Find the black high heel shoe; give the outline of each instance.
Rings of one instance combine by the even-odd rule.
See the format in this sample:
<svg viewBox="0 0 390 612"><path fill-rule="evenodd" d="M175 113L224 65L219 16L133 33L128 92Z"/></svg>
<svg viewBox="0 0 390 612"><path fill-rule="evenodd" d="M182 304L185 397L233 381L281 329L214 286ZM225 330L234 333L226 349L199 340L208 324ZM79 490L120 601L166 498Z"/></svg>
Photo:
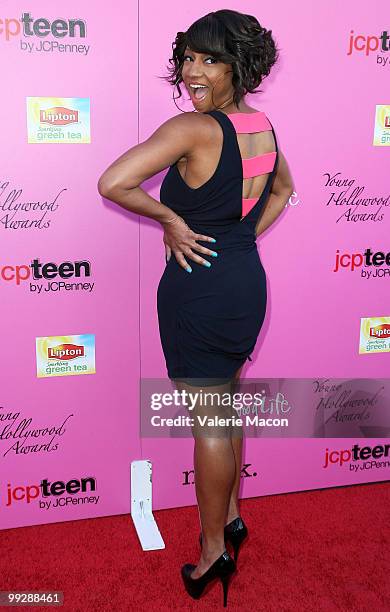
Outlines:
<svg viewBox="0 0 390 612"><path fill-rule="evenodd" d="M234 552L234 561L237 562L239 550L241 545L243 541L248 535L248 530L244 522L241 517L237 517L227 525L225 526L224 531L224 537L225 541L230 542L233 548ZM200 546L202 547L202 533L199 537Z"/></svg>
<svg viewBox="0 0 390 612"><path fill-rule="evenodd" d="M235 563L226 550L222 554L209 568L205 573L198 578L194 579L190 575L196 566L188 563L182 566L181 573L185 588L189 595L195 599L199 599L201 596L207 584L216 578L221 580L223 587L223 606L227 607L227 598L229 581L231 576L236 569Z"/></svg>

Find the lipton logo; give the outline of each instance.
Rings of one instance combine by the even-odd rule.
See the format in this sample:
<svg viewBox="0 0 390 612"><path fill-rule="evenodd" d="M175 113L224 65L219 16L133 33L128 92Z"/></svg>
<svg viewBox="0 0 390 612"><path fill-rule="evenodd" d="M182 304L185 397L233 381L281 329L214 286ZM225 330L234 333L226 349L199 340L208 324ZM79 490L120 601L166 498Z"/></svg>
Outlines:
<svg viewBox="0 0 390 612"><path fill-rule="evenodd" d="M46 123L52 125L66 125L74 123L78 123L78 111L69 109L64 107L53 107L45 110L40 110L40 123Z"/></svg>
<svg viewBox="0 0 390 612"><path fill-rule="evenodd" d="M370 327L370 336L377 337L390 337L390 325L389 323L385 323L374 327Z"/></svg>
<svg viewBox="0 0 390 612"><path fill-rule="evenodd" d="M84 350L84 346L80 346L73 344L62 344L55 347L48 347L48 358L53 359L66 361L85 356Z"/></svg>
<svg viewBox="0 0 390 612"><path fill-rule="evenodd" d="M384 127L386 128L390 128L390 116L386 115L385 118L384 123Z"/></svg>

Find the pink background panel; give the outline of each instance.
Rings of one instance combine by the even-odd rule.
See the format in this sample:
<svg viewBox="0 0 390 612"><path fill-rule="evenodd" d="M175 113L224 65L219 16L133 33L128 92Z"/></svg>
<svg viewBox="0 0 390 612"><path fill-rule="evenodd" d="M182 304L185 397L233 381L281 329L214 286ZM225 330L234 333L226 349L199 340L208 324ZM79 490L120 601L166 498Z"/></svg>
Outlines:
<svg viewBox="0 0 390 612"><path fill-rule="evenodd" d="M148 137L164 121L179 112L172 101L172 87L157 77L165 74L174 36L206 12L223 8L218 2L202 1L196 5L140 3L117 3L112 11L71 0L62 15L48 2L3 2L1 18L18 18L27 10L36 18L82 18L87 24L88 55L21 53L18 40L6 43L0 35L6 116L4 120L1 159L2 179L22 189L25 201L54 197L61 187L67 189L49 230L7 230L1 225L1 265L29 264L36 256L42 261L90 260L94 291L33 295L26 286L0 285L2 308L2 404L6 410L33 417L35 427L59 423L72 412L58 452L1 456L0 526L5 528L130 512L130 464L133 459L152 459L154 508L172 507L196 503L193 485L183 486L183 472L193 468L193 440L140 439L138 432L139 377L166 377L166 370L158 331L156 289L165 265L162 226L148 218L141 218L100 197L96 183L103 170L126 150ZM242 371L246 377L381 377L389 372L389 354L358 355L360 317L390 315L385 280L366 280L348 271L333 273L336 250L359 253L368 248L385 251L388 211L382 223L336 222L340 208L325 204L331 195L323 174L340 172L342 178L354 179L369 196L386 196L387 149L372 145L376 104L386 104L385 69L376 65L374 55L347 54L350 30L367 35L380 34L383 26L379 2L373 2L369 13L353 2L316 5L304 0L294 7L294 20L284 4L260 6L254 2L232 2L222 6L253 14L272 32L282 53L279 61L261 87L264 91L246 99L255 108L267 112L295 181L296 191L280 218L257 242L267 277L268 301L267 315L252 359ZM243 479L242 495L249 496L386 479L385 469L354 474L335 466L323 470L324 447L350 448L357 439L246 440L244 459L259 476ZM89 97L91 102L91 144L67 145L27 144L25 96ZM35 337L90 333L96 336L96 374L47 378L36 378ZM52 513L20 501L9 509L3 504L7 486L38 484L44 478L65 481L94 475L97 481L98 505L70 506ZM164 171L142 185L157 200ZM178 103L186 110L193 110L182 100ZM366 440L372 446L381 440Z"/></svg>
<svg viewBox="0 0 390 612"><path fill-rule="evenodd" d="M129 512L130 496L130 462L141 454L138 432L139 328L139 217L102 198L97 191L97 179L107 166L124 151L138 143L138 128L138 43L136 2L120 2L110 14L102 6L71 1L59 11L51 2L2 2L1 17L18 18L28 10L34 18L83 18L87 25L87 44L92 45L88 55L21 53L18 40L7 43L0 39L4 76L3 102L7 110L7 120L2 124L1 175L15 186L22 187L25 201L53 196L64 186L67 190L48 230L6 230L1 226L1 265L29 264L33 258L58 262L86 259L91 262L91 282L96 283L93 292L59 292L37 296L28 292L28 286L0 286L2 309L1 403L6 411L20 411L26 418L32 416L36 427L60 423L68 414L73 413L57 452L2 457L9 443L1 440L0 525L5 528ZM25 96L89 97L91 101L91 144L27 144ZM96 334L96 374L47 378L36 378L35 341L36 336L79 334ZM39 484L42 478L65 481L94 475L97 481L98 504L70 506L56 512L42 511L34 503L17 502L12 509L4 506L7 486Z"/></svg>

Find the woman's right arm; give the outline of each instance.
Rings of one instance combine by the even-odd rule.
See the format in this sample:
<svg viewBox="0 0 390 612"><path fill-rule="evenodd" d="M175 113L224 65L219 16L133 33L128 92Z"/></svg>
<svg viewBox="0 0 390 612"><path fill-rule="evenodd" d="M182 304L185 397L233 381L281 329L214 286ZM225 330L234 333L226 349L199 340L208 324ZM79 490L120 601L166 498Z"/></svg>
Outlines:
<svg viewBox="0 0 390 612"><path fill-rule="evenodd" d="M167 207L137 188L146 180L173 164L180 158L190 156L197 143L197 131L194 127L193 117L189 117L190 113L185 113L171 118L164 123L145 141L132 147L115 160L104 172L100 177L98 183L98 190L101 195L128 210L154 219L161 222L172 217L174 213Z"/></svg>
<svg viewBox="0 0 390 612"><path fill-rule="evenodd" d="M198 146L202 147L209 137L209 124L201 114L189 112L172 117L164 123L145 141L129 149L110 165L100 177L98 183L98 191L104 197L133 212L153 219L161 223L165 230L164 241L174 253L179 264L190 272L190 267L184 257L188 257L197 263L204 265L208 261L194 253L194 250L206 255L211 255L212 251L198 244L196 240L215 242L212 237L195 233L185 224L184 220L171 209L147 194L139 185L147 179L173 164L184 155L189 160Z"/></svg>

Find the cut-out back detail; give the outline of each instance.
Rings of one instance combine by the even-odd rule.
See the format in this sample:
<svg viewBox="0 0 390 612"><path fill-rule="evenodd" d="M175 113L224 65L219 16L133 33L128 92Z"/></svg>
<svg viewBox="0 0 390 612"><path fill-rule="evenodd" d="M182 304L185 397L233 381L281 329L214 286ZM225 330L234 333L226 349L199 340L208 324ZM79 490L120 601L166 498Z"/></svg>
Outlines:
<svg viewBox="0 0 390 612"><path fill-rule="evenodd" d="M271 124L263 111L257 111L253 113L235 113L226 115L233 125L236 133L255 133L272 130ZM250 178L263 174L272 172L276 159L277 151L261 154L253 157L245 158L241 156L243 172L243 179ZM245 217L261 198L261 193L258 197L248 198L242 198L242 218Z"/></svg>

